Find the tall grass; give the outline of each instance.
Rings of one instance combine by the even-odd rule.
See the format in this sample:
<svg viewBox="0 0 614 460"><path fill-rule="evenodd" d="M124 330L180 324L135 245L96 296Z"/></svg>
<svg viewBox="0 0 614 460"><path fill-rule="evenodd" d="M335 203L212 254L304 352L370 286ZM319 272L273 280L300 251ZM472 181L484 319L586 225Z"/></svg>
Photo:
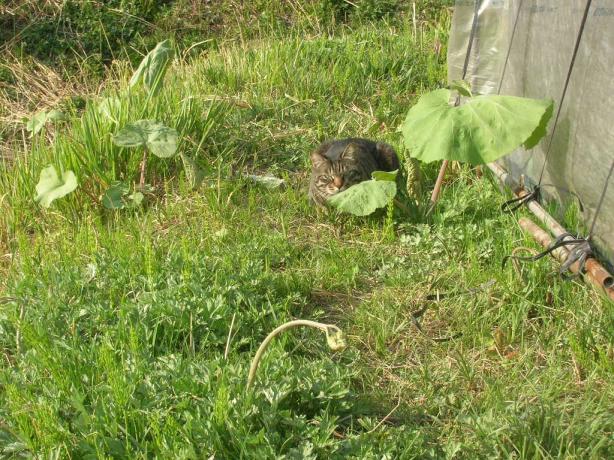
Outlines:
<svg viewBox="0 0 614 460"><path fill-rule="evenodd" d="M14 163L0 171L0 188L8 194L5 206L9 208L0 220L6 236L14 233L18 224L38 225L46 219L31 199L40 171L51 163L58 169L75 171L80 184L79 189L56 206L76 223L83 210L100 208L99 197L114 180L136 181L141 153L115 146L111 136L128 123L140 119L155 119L177 129L182 140L180 151L196 159L204 169L210 170L218 160L236 166L249 162L251 168L270 166L294 169L306 167L305 142L311 144L346 132L355 135L375 135L394 139L394 130L415 95L427 87L443 83L442 55L433 51L433 33L423 36L419 43L411 28L378 23L335 38L320 37L306 40L297 36L280 41L274 39L262 40L213 52L204 59L193 61L176 61L158 97L150 98L145 92L127 88L128 72L118 75L119 85L88 101L84 111L73 116L67 125L59 127L51 143L41 134L34 139L27 154L19 155ZM177 173L177 161L153 160L149 166L150 180L162 187L165 180ZM100 110L106 99L110 114Z"/></svg>

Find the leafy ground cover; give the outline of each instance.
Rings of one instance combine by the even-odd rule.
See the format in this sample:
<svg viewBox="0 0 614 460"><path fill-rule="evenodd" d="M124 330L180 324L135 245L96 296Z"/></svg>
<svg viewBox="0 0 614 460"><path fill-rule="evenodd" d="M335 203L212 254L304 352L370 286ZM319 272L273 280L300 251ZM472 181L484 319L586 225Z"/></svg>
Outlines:
<svg viewBox="0 0 614 460"><path fill-rule="evenodd" d="M121 72L100 97L88 97L84 108L69 111L68 120L45 126L0 174L0 451L5 457L106 458L486 458L611 458L614 426L614 306L583 285L558 279L549 261L501 271L500 260L518 245L533 246L512 217L498 211L503 198L495 184L465 168L451 173L437 209L428 223L385 212L362 218L320 212L307 204L308 151L324 138L357 135L380 138L403 150L397 128L419 95L445 83L445 32L450 22L445 8L433 21L415 30L411 17L345 28L334 35L293 33L223 46L197 59L180 59L168 70L165 83L155 101L141 91L127 91L130 72ZM111 136L136 119L155 119L180 132L179 152L194 159L205 175L200 189L192 190L179 156L164 162L152 157L148 179L153 187L144 208L109 210L101 205L101 195L113 181L139 182L140 152L114 145ZM347 335L348 349L331 354L318 331L295 330L275 339L261 363L252 392L245 391L250 360L261 341L275 327L297 317L337 324ZM80 187L45 210L33 201L40 172L49 165L74 172ZM496 280L477 294L426 302L428 293L469 289ZM248 173L283 177L284 185L270 189L247 178ZM428 304L419 330L411 316ZM117 98L110 111L100 109L104 97ZM426 167L426 181L432 183L436 170ZM445 343L431 340L443 336L455 337Z"/></svg>

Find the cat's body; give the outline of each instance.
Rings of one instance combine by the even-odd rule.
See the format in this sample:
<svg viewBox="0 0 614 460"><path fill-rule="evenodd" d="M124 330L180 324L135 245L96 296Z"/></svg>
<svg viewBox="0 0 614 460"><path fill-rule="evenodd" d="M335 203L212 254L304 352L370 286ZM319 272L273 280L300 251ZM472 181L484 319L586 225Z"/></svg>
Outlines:
<svg viewBox="0 0 614 460"><path fill-rule="evenodd" d="M392 171L399 168L399 161L396 153L390 145L359 138L348 138L348 139L328 141L320 145L316 150L311 153L312 170L309 188L309 197L317 205L324 206L329 197L365 180L369 180L373 171Z"/></svg>

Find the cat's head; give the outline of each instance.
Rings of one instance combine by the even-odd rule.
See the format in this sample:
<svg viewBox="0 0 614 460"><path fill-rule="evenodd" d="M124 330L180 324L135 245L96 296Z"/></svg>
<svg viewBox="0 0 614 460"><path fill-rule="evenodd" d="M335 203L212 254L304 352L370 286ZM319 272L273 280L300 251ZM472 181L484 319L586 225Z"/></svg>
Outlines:
<svg viewBox="0 0 614 460"><path fill-rule="evenodd" d="M312 193L314 200L322 204L331 196L369 178L360 164L360 147L355 144L349 144L339 156L336 160L332 160L327 157L318 151L312 152L310 156L312 164Z"/></svg>

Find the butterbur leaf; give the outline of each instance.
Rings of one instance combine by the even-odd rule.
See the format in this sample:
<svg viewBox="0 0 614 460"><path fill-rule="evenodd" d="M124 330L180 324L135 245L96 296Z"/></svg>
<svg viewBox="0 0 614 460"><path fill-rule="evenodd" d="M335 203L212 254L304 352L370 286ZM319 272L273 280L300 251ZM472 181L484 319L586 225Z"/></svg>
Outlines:
<svg viewBox="0 0 614 460"><path fill-rule="evenodd" d="M40 111L33 115L30 119L25 118L24 121L26 124L26 128L31 134L33 136L39 133L48 121L61 121L66 120L66 116L63 112L54 109L48 112L46 111Z"/></svg>
<svg viewBox="0 0 614 460"><path fill-rule="evenodd" d="M430 162L444 159L475 164L483 164L491 162L509 153L521 145L534 146L545 133L547 124L552 114L552 101L499 95L475 96L462 105L455 107L449 104L451 90L441 89L425 94L410 110L401 128L406 146L413 157L425 162Z"/></svg>
<svg viewBox="0 0 614 460"><path fill-rule="evenodd" d="M124 207L123 196L128 193L130 187L120 182L112 184L105 192L102 198L102 203L105 208L110 209L120 209Z"/></svg>
<svg viewBox="0 0 614 460"><path fill-rule="evenodd" d="M135 123L128 125L121 129L118 133L113 136L113 144L123 147L131 147L146 146L148 133L139 125L140 121Z"/></svg>
<svg viewBox="0 0 614 460"><path fill-rule="evenodd" d="M166 158L174 156L177 149L178 135L176 130L153 120L140 120L122 128L113 138L113 142L118 146L129 147L145 146L155 155L162 158Z"/></svg>
<svg viewBox="0 0 614 460"><path fill-rule="evenodd" d="M462 96L469 97L473 97L471 87L469 83L463 80L454 80L449 86L451 90L455 90L456 91Z"/></svg>
<svg viewBox="0 0 614 460"><path fill-rule="evenodd" d="M54 109L47 113L47 120L54 121L65 121L67 118L66 114L56 109Z"/></svg>
<svg viewBox="0 0 614 460"><path fill-rule="evenodd" d="M357 216L365 216L373 213L376 209L384 207L393 199L396 194L397 190L396 182L387 180L370 180L361 182L350 187L346 190L331 196L328 200L328 203L340 211L347 212Z"/></svg>
<svg viewBox="0 0 614 460"><path fill-rule="evenodd" d="M47 112L42 111L35 114L29 119L25 119L26 123L26 128L33 136L40 132L47 120Z"/></svg>
<svg viewBox="0 0 614 460"><path fill-rule="evenodd" d="M395 171L376 171L372 172L372 177L374 180L383 181L396 181L398 170L393 170Z"/></svg>
<svg viewBox="0 0 614 460"><path fill-rule="evenodd" d="M141 81L151 95L156 95L160 89L165 74L169 64L174 54L170 41L167 39L157 44L155 48L146 55L133 75L129 83L131 88Z"/></svg>
<svg viewBox="0 0 614 460"><path fill-rule="evenodd" d="M48 208L54 200L62 197L74 191L78 186L75 174L71 171L64 171L61 178L59 176L53 165L51 165L41 171L39 181L35 188L36 192L35 201L43 207Z"/></svg>
<svg viewBox="0 0 614 460"><path fill-rule="evenodd" d="M130 193L130 187L122 182L114 182L105 192L102 198L102 203L105 208L110 209L115 209L132 208L138 206L142 203L144 197L142 193L138 192Z"/></svg>
<svg viewBox="0 0 614 460"><path fill-rule="evenodd" d="M147 146L153 154L159 157L164 158L172 157L176 153L177 147L178 135L176 130L160 124L151 128L147 138Z"/></svg>

